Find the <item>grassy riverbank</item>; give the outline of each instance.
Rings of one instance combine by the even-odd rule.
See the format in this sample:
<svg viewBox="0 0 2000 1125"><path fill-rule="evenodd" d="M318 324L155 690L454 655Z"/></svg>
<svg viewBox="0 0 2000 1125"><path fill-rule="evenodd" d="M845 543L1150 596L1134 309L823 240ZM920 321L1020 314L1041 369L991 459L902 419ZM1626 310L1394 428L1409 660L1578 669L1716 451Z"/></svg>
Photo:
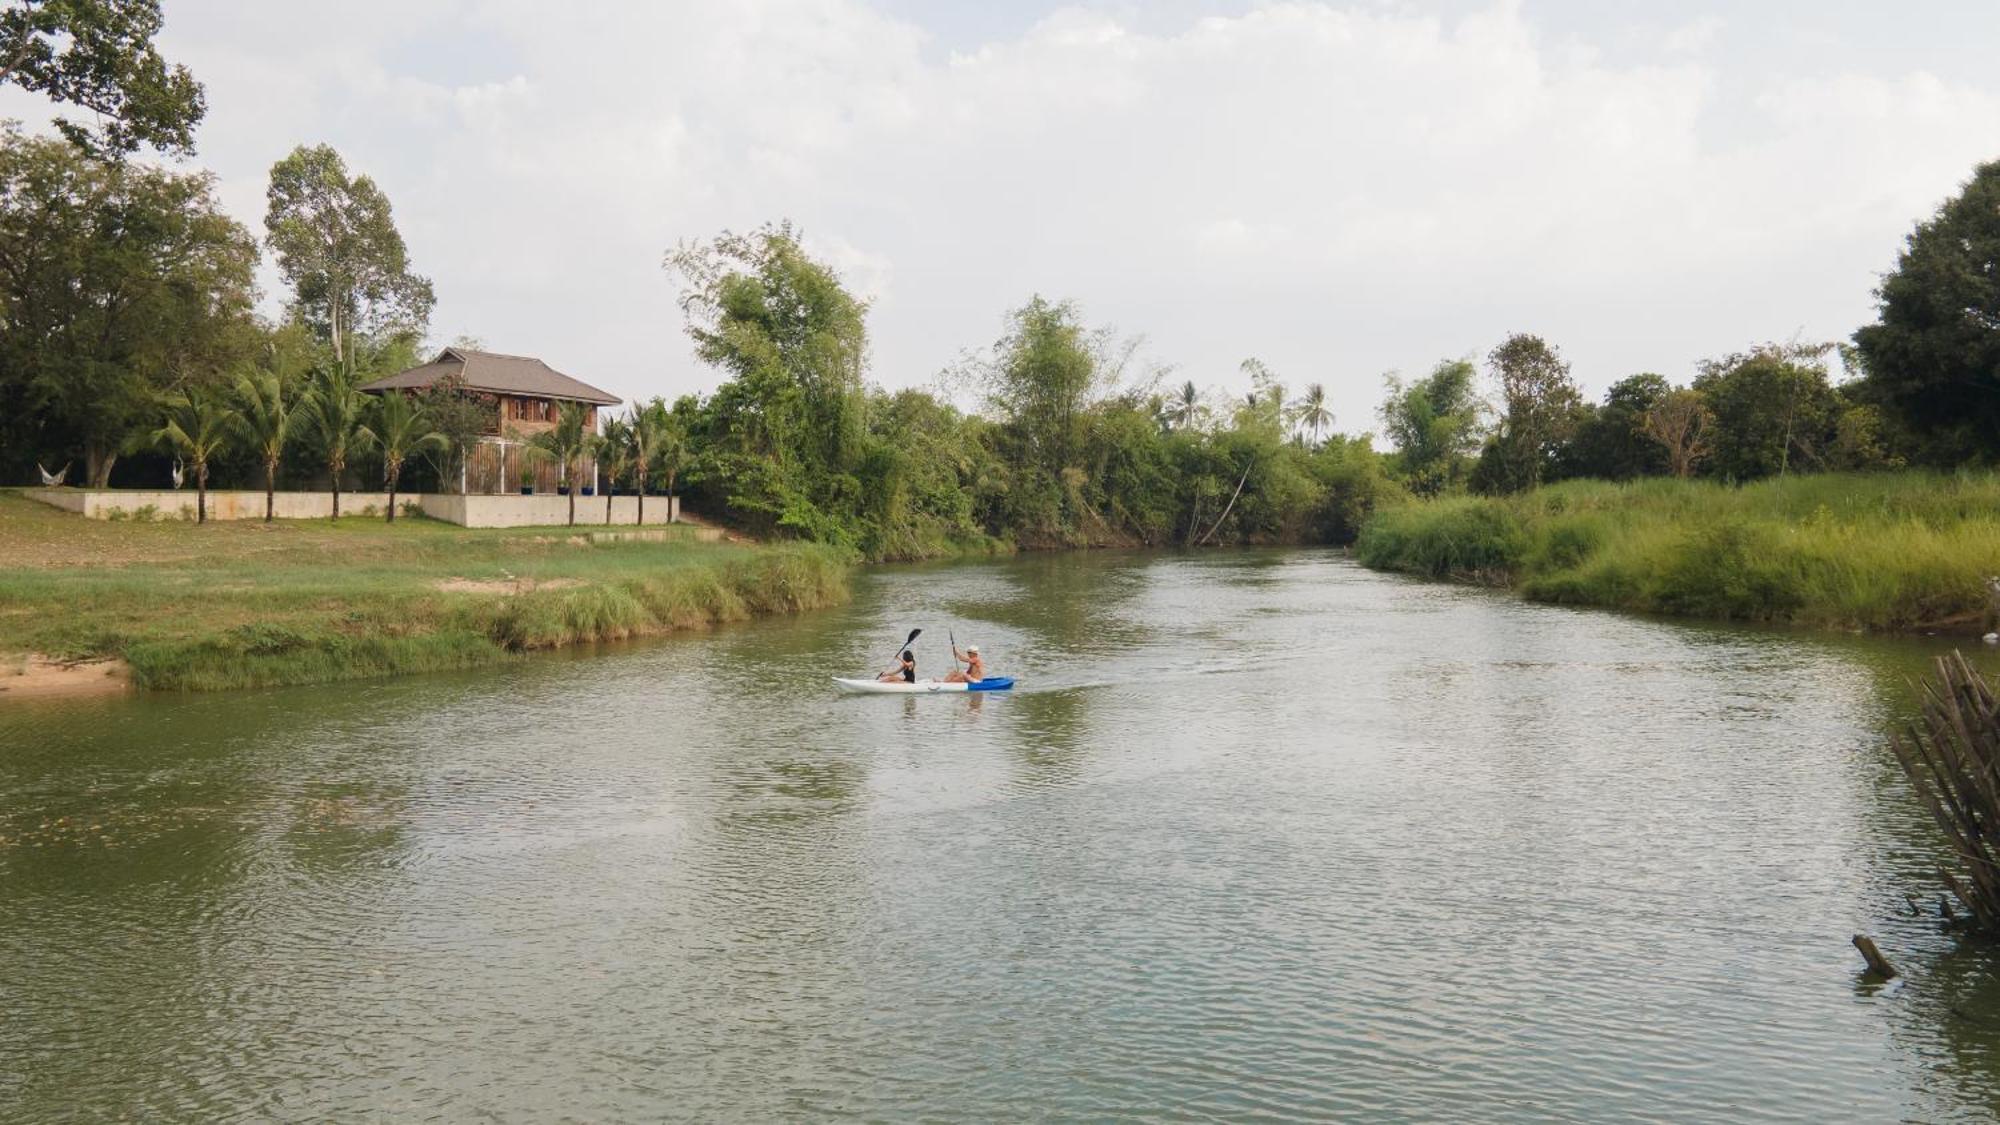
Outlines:
<svg viewBox="0 0 2000 1125"><path fill-rule="evenodd" d="M1987 576L2000 574L2000 475L1910 473L1789 477L1738 487L1707 482L1658 479L1622 484L1577 480L1506 498L1458 498L1411 504L1380 512L1365 527L1356 549L1361 562L1373 568L1507 585L1534 600L1723 619L1789 622L1835 628L1875 630L1981 629L1989 623Z"/></svg>
<svg viewBox="0 0 2000 1125"><path fill-rule="evenodd" d="M0 672L38 654L66 661L117 659L128 663L135 684L153 689L204 690L314 682L491 664L526 650L649 635L840 603L848 597L849 560L834 550L810 546L766 547L697 542L689 535L661 541L592 541L589 527L470 530L423 519L211 523L114 524L86 519L0 492Z"/></svg>

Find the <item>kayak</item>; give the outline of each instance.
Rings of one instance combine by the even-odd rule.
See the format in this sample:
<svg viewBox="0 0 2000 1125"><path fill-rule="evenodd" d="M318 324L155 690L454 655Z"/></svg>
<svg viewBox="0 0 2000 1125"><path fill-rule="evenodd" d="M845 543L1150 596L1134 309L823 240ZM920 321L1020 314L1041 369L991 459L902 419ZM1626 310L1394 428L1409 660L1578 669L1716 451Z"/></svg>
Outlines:
<svg viewBox="0 0 2000 1125"><path fill-rule="evenodd" d="M978 691L1002 691L1011 689L1015 681L1009 677L989 677L978 681L966 682L922 681L911 683L900 681L883 681L872 679L855 679L834 677L833 681L842 691L854 693L872 693L897 694Z"/></svg>

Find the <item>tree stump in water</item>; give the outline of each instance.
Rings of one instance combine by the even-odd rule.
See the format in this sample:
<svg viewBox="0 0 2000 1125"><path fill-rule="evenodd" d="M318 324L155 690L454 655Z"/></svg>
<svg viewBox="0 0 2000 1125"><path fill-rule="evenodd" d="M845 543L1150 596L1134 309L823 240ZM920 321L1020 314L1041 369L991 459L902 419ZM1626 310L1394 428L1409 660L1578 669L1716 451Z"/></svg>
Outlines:
<svg viewBox="0 0 2000 1125"><path fill-rule="evenodd" d="M1869 972L1886 980L1897 977L1898 973L1891 963L1882 955L1870 937L1858 934L1852 938L1853 944L1862 955L1867 964Z"/></svg>

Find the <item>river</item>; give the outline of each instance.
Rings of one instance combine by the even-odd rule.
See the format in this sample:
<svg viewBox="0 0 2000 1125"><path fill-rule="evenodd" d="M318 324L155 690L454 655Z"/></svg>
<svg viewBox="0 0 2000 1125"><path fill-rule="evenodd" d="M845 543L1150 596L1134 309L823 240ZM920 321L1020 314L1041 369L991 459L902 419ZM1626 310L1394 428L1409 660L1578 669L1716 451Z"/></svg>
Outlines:
<svg viewBox="0 0 2000 1125"><path fill-rule="evenodd" d="M1940 643L1714 627L1525 604L1500 594L1373 574L1327 552L1072 554L866 572L849 608L599 653L535 658L494 671L240 694L0 706L0 1120L303 1120L1007 1119L1988 1120L2000 1109L2000 954L1960 950L1904 905L1905 889L1934 896L1938 845L1881 739ZM939 670L948 629L1021 681L1011 696L839 697L826 677L888 664L896 638L917 625L924 672ZM1873 932L1909 978L1890 990L1861 980L1851 934Z"/></svg>

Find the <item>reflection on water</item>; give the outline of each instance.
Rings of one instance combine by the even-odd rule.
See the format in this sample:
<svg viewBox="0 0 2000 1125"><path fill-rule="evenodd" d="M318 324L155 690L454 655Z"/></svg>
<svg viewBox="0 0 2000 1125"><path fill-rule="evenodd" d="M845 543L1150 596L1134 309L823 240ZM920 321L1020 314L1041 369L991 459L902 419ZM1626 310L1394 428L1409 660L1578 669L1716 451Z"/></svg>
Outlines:
<svg viewBox="0 0 2000 1125"><path fill-rule="evenodd" d="M497 671L258 694L0 708L0 1120L655 1117L1311 1117L1977 1120L2000 1111L2000 957L1946 941L1902 896L1932 883L1940 848L1880 740L1938 643L1705 627L1522 604L1490 593L1374 576L1325 553L1221 552L1181 555L1076 554L875 571L849 609L581 658L545 658ZM1003 696L837 697L825 678L876 666L897 638L919 624L925 672L946 667L946 641L977 642L1023 689ZM1873 931L1910 977L1895 991L1859 986L1849 934Z"/></svg>

